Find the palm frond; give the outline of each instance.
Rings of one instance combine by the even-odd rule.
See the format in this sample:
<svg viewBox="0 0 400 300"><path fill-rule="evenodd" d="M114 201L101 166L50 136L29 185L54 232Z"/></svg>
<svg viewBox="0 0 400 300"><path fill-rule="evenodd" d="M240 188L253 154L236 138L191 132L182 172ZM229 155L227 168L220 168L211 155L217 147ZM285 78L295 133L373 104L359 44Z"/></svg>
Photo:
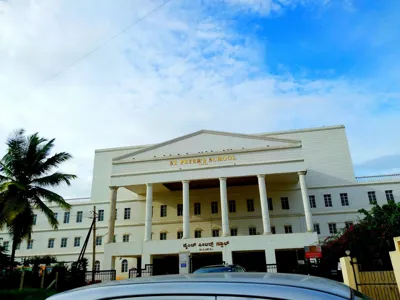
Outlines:
<svg viewBox="0 0 400 300"><path fill-rule="evenodd" d="M37 174L40 168L41 164L43 164L46 160L47 157L50 156L50 153L53 147L54 147L54 143L55 139L51 139L50 141L45 140L47 139L43 139L42 143L39 145L38 146L36 150L36 156L33 163L33 169L35 174ZM45 142L47 141L47 143L43 145L41 144L44 142Z"/></svg>
<svg viewBox="0 0 400 300"><path fill-rule="evenodd" d="M58 220L55 218L54 213L39 197L35 196L34 198L35 208L36 208L43 212L44 216L45 215L53 229L58 229Z"/></svg>
<svg viewBox="0 0 400 300"><path fill-rule="evenodd" d="M69 187L71 184L70 180L75 179L78 177L76 175L60 173L61 172L56 172L52 174L44 177L43 177L32 180L32 184L34 184L40 186L49 186L54 187L59 185L63 183L66 183Z"/></svg>
<svg viewBox="0 0 400 300"><path fill-rule="evenodd" d="M31 206L27 205L12 221L7 224L7 226L9 233L17 243L21 243L22 239L26 238L30 239L33 225L33 211Z"/></svg>
<svg viewBox="0 0 400 300"><path fill-rule="evenodd" d="M39 197L45 200L49 203L55 203L62 208L65 209L69 210L72 206L64 200L64 198L56 193L46 189L36 186L30 190Z"/></svg>
<svg viewBox="0 0 400 300"><path fill-rule="evenodd" d="M63 162L67 161L72 158L71 154L64 152L60 152L62 153L57 153L55 154L51 157L47 159L39 165L37 166L37 170L36 170L34 175L39 176L48 172L53 168L57 167Z"/></svg>
<svg viewBox="0 0 400 300"><path fill-rule="evenodd" d="M21 129L16 131L8 137L6 144L8 146L8 150L2 159L2 164L3 172L9 177L15 177L16 174L20 174L24 171L25 167L25 147L26 141L24 137L25 130Z"/></svg>
<svg viewBox="0 0 400 300"><path fill-rule="evenodd" d="M27 136L25 145L26 147L25 151L26 155L26 159L28 163L32 164L32 166L33 166L37 158L38 151L38 147L43 143L47 141L45 138L40 138L37 133Z"/></svg>

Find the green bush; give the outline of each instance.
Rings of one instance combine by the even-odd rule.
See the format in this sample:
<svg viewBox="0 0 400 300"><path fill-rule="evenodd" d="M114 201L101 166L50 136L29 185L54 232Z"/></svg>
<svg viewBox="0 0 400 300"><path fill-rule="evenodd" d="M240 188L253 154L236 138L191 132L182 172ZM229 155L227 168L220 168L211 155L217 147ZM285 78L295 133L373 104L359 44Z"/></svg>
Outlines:
<svg viewBox="0 0 400 300"><path fill-rule="evenodd" d="M44 300L49 297L55 294L57 292L53 291L49 291L38 289L23 289L22 291L16 290L0 290L0 299L15 300Z"/></svg>

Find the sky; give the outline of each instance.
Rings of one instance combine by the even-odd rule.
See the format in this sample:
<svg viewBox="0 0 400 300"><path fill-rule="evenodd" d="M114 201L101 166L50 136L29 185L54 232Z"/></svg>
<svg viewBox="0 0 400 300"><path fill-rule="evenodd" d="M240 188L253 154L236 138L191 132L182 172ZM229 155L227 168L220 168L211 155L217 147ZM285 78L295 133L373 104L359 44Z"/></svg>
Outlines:
<svg viewBox="0 0 400 300"><path fill-rule="evenodd" d="M0 154L5 152L5 142L9 134L20 127L30 133L38 132L43 137L56 138L56 151L67 151L75 157L60 170L79 175L71 187L62 187L58 190L65 198L90 196L94 149L157 143L202 129L255 134L274 131L345 124L356 175L400 173L400 141L397 131L400 125L400 0L172 0L143 19L140 19L162 4L163 0L0 0Z"/></svg>

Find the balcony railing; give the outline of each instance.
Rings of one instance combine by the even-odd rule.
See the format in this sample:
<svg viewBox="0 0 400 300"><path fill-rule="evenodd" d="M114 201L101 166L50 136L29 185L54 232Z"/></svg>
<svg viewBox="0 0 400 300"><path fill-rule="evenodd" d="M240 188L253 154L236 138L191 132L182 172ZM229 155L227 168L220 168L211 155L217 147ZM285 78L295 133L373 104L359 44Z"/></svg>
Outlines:
<svg viewBox="0 0 400 300"><path fill-rule="evenodd" d="M400 181L400 174L387 174L389 175L384 175L366 176L356 177L356 181L360 183L376 182L395 181Z"/></svg>

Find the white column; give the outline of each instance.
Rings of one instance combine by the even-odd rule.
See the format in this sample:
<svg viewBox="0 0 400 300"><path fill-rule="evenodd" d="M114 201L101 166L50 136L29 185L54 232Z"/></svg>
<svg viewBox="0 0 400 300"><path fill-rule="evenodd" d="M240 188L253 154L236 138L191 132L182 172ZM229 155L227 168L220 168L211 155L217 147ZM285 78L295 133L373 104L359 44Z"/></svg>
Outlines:
<svg viewBox="0 0 400 300"><path fill-rule="evenodd" d="M265 181L265 175L258 175L257 174L260 197L261 208L262 212L263 230L264 235L269 234L271 234L271 228L269 212L268 207L268 202L266 186Z"/></svg>
<svg viewBox="0 0 400 300"><path fill-rule="evenodd" d="M150 241L152 237L152 205L153 195L152 184L147 182L146 187L146 206L145 225L145 236L144 241Z"/></svg>
<svg viewBox="0 0 400 300"><path fill-rule="evenodd" d="M222 228L222 236L230 236L229 219L228 205L227 194L227 179L225 178L220 178L220 188L221 208Z"/></svg>
<svg viewBox="0 0 400 300"><path fill-rule="evenodd" d="M110 212L109 219L108 230L107 243L112 243L114 242L115 222L115 214L117 197L117 193L118 187L112 186L114 187L110 187L111 196L110 203Z"/></svg>
<svg viewBox="0 0 400 300"><path fill-rule="evenodd" d="M313 226L312 215L311 213L309 199L308 194L305 177L306 173L306 171L300 171L302 172L298 172L302 197L305 215L307 231L309 232L313 232Z"/></svg>
<svg viewBox="0 0 400 300"><path fill-rule="evenodd" d="M183 239L187 239L190 238L190 222L189 203L189 181L185 180L183 182L182 180L183 190Z"/></svg>

